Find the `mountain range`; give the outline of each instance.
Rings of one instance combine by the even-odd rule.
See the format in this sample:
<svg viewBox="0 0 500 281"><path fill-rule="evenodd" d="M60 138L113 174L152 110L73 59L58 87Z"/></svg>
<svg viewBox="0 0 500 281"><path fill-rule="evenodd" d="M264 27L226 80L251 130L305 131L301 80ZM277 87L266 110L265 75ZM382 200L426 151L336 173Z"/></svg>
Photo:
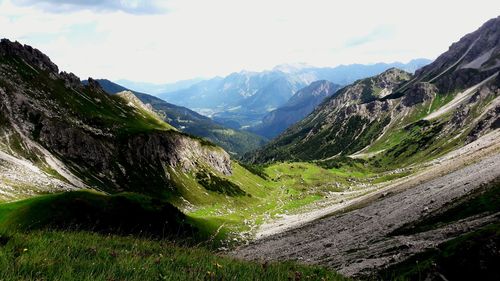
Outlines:
<svg viewBox="0 0 500 281"><path fill-rule="evenodd" d="M231 74L223 78L219 77L197 83L188 88L177 91L157 95L163 99L184 106L203 114L211 117L218 122L236 129L252 127L258 125L267 113L282 106L299 90L318 80L326 80L336 84L345 85L359 79L377 74L392 67L398 67L412 72L431 61L424 59L417 59L405 64L401 63L381 63L370 65L355 64L351 65L343 65L336 67L320 67L280 65L269 71L257 72L243 71Z"/></svg>

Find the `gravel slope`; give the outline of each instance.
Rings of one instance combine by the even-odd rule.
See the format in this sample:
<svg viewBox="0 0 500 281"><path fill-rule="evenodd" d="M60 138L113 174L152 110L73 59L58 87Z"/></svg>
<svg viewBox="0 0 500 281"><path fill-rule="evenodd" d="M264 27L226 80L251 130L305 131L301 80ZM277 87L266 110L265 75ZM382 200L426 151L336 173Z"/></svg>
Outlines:
<svg viewBox="0 0 500 281"><path fill-rule="evenodd" d="M429 164L426 170L387 189L381 194L370 194L371 198L366 198L369 205L347 213L324 218L307 223L298 228L263 238L235 250L231 254L240 258L256 260L279 260L292 259L307 263L318 264L329 266L348 276L356 276L368 274L376 268L400 261L415 253L436 245L460 234L498 219L498 216L476 217L435 230L408 236L388 236L389 233L407 223L419 220L426 214L443 208L447 204L469 194L490 181L500 178L500 144L498 130L469 145Z"/></svg>

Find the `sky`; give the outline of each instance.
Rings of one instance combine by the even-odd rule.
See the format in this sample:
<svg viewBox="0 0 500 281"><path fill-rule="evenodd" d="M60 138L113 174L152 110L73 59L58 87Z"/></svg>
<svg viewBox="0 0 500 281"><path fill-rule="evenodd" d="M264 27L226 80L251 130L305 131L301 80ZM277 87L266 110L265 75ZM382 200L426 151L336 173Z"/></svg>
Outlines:
<svg viewBox="0 0 500 281"><path fill-rule="evenodd" d="M464 35L477 29L486 21L499 15L500 5L497 0L456 1L450 0L393 1L389 0L351 0L347 1L319 0L142 0L0 0L0 37L31 45L47 54L63 70L72 72L84 79L88 77L116 80L123 79L154 83L166 83L198 77L222 76L242 70L262 71L284 63L304 63L316 66L335 66L340 64L406 61L416 58L435 58Z"/></svg>

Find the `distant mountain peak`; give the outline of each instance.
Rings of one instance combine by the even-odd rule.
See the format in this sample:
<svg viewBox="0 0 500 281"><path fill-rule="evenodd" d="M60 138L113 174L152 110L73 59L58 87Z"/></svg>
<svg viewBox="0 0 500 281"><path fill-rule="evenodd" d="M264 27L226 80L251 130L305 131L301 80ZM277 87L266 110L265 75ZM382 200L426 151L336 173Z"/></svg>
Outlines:
<svg viewBox="0 0 500 281"><path fill-rule="evenodd" d="M280 71L286 73L295 73L307 68L311 68L315 67L306 63L290 63L288 64L281 64L276 66L271 70L276 71Z"/></svg>

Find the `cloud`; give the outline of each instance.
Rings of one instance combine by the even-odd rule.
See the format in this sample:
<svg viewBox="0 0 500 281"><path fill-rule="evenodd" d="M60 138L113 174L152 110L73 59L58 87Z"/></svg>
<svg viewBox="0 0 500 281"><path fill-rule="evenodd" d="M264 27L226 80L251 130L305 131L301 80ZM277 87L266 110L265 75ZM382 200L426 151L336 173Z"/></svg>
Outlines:
<svg viewBox="0 0 500 281"><path fill-rule="evenodd" d="M159 2L137 2L140 6L133 13L123 12L123 2L112 1L104 3L93 0L49 1L53 3L82 3L65 12L56 13L41 9L36 3L50 3L43 0L0 0L0 36L34 46L48 55L63 70L70 71L82 77L102 77L114 80L123 79L161 83L200 77L222 76L243 69L259 71L272 68L277 64L303 62L317 66L333 66L341 64L405 61L420 57L433 58L447 50L450 44L469 32L473 31L488 19L498 16L498 0L478 0L472 6L466 1L445 0L441 1L429 0L406 2L395 0L368 1L362 0L343 1L341 6L336 0L167 0L160 2L168 8L168 13L136 16L143 7L157 7ZM12 1L30 3L23 6L14 5Z"/></svg>
<svg viewBox="0 0 500 281"><path fill-rule="evenodd" d="M100 12L109 12L120 11L131 14L143 15L148 14L161 14L166 12L166 8L162 2L158 0L14 0L13 3L22 6L33 6L41 9L47 12L56 13L73 12L83 10L90 10Z"/></svg>
<svg viewBox="0 0 500 281"><path fill-rule="evenodd" d="M359 37L355 37L351 39L347 40L347 41L344 46L347 47L354 47L366 44L375 41L389 39L394 35L394 31L391 27L387 26L380 26L367 34Z"/></svg>

